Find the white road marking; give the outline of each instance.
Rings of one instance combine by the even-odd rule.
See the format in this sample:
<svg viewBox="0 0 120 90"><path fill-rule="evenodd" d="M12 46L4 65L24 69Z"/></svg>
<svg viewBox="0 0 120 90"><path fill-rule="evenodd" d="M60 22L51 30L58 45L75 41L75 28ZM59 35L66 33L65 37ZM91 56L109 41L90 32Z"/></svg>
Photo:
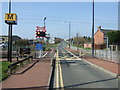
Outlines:
<svg viewBox="0 0 120 90"><path fill-rule="evenodd" d="M45 53L42 57L43 59L48 53L49 52Z"/></svg>

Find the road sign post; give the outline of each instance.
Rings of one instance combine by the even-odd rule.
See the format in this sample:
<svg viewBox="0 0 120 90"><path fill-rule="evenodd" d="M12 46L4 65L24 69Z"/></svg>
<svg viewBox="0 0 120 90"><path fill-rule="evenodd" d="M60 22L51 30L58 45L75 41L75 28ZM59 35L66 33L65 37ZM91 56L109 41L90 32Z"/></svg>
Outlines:
<svg viewBox="0 0 120 90"><path fill-rule="evenodd" d="M16 26L17 22L17 15L14 13L6 13L5 16L5 23L10 24L15 24Z"/></svg>
<svg viewBox="0 0 120 90"><path fill-rule="evenodd" d="M43 45L39 43L37 43L36 46L36 58L41 58L43 54L43 50L42 52L43 48Z"/></svg>
<svg viewBox="0 0 120 90"><path fill-rule="evenodd" d="M12 25L16 25L17 23L17 15L15 13L11 13L11 0L9 0L9 13L6 13L5 16L5 23L9 25L9 26L8 30L9 28L8 35L8 61L12 62Z"/></svg>

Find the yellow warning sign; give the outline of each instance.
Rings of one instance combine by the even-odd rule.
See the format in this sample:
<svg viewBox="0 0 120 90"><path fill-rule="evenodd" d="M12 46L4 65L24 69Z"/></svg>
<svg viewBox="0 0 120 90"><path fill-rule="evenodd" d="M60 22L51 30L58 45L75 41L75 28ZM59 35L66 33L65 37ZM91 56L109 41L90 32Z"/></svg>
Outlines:
<svg viewBox="0 0 120 90"><path fill-rule="evenodd" d="M17 15L14 13L6 13L5 16L5 21L17 21Z"/></svg>

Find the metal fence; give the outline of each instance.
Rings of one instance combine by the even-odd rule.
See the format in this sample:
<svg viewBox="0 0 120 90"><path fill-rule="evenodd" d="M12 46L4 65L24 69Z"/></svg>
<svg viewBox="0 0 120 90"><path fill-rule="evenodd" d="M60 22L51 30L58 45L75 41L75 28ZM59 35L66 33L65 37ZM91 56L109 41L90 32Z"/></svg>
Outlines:
<svg viewBox="0 0 120 90"><path fill-rule="evenodd" d="M116 51L104 50L95 50L95 57L97 57L97 58L109 61L117 63L120 63L120 51Z"/></svg>
<svg viewBox="0 0 120 90"><path fill-rule="evenodd" d="M120 51L116 51L104 50L95 50L95 57L101 59L113 62L118 63L120 63ZM84 48L79 48L79 54L80 54L80 52L81 50L83 54L84 52L83 56L84 55L88 54L91 55L92 50L82 49ZM71 46L71 49L77 50L77 47ZM79 56L80 56L80 55L79 55Z"/></svg>

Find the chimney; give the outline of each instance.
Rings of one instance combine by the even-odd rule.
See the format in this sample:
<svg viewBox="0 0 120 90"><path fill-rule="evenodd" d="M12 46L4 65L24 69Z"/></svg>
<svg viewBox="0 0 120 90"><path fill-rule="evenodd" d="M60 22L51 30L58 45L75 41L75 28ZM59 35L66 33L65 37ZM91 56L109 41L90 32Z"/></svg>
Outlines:
<svg viewBox="0 0 120 90"><path fill-rule="evenodd" d="M101 30L101 26L98 26L98 30Z"/></svg>

